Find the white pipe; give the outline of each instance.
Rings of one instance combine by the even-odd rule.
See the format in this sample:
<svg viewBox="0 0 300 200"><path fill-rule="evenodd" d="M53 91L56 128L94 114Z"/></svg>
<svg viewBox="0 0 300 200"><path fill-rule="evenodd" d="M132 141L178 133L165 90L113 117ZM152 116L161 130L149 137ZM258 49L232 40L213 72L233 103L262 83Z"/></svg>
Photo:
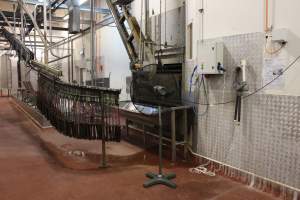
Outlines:
<svg viewBox="0 0 300 200"><path fill-rule="evenodd" d="M242 60L241 62L242 76L242 80L245 84L246 80L246 71L247 61L246 60Z"/></svg>

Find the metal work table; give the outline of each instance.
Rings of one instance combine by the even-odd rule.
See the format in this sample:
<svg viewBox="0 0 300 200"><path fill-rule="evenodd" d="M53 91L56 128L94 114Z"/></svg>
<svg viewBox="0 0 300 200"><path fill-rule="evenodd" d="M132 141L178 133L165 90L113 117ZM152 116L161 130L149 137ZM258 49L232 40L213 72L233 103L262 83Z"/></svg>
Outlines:
<svg viewBox="0 0 300 200"><path fill-rule="evenodd" d="M163 136L163 141L169 142L171 145L172 158L172 162L176 162L176 150L177 146L184 146L184 156L186 159L188 148L187 144L188 140L187 113L191 106L180 106L176 107L170 107L163 110L164 113L170 112L170 116L171 138ZM120 108L120 114L126 118L126 130L128 135L130 129L136 130L142 133L146 136L147 135L158 138L158 134L153 133L144 129L147 127L152 127L158 125L158 118L157 113L153 112L148 115L143 114L138 111L131 103L127 103L123 108ZM179 132L176 128L176 123L181 125L180 129L180 133L182 133L183 137L183 141L178 141L176 136ZM131 122L142 126L142 128L138 128L129 124ZM176 119L176 115L183 114L179 122Z"/></svg>

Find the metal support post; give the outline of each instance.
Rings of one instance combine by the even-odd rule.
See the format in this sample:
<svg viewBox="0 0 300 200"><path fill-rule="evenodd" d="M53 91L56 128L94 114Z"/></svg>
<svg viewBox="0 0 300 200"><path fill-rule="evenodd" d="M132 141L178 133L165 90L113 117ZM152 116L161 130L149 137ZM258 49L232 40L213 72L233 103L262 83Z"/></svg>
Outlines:
<svg viewBox="0 0 300 200"><path fill-rule="evenodd" d="M95 0L91 0L91 6L90 21L91 39L90 43L91 45L91 79L92 85L95 85L95 69L96 65L95 52L96 51L95 46Z"/></svg>
<svg viewBox="0 0 300 200"><path fill-rule="evenodd" d="M102 157L101 166L102 168L106 168L107 167L106 160L106 139L105 135L106 137L105 130L106 132L105 125L105 116L106 118L105 113L106 113L105 111L106 107L105 106L104 97L102 97L102 125Z"/></svg>
<svg viewBox="0 0 300 200"><path fill-rule="evenodd" d="M162 113L160 105L158 108L159 116L159 173L157 174L151 173L147 173L146 176L151 180L149 180L145 183L142 185L146 188L156 185L164 185L174 189L178 186L170 180L176 178L176 174L173 173L165 175L162 172L163 163L162 154L162 141L163 133L162 135L163 130L162 123Z"/></svg>
<svg viewBox="0 0 300 200"><path fill-rule="evenodd" d="M45 41L47 41L47 25L48 27L47 22L47 0L44 0L44 35ZM44 56L44 63L47 64L48 64L48 46L47 42L45 43Z"/></svg>
<svg viewBox="0 0 300 200"><path fill-rule="evenodd" d="M187 122L187 109L184 109L183 112L183 124L184 140L184 157L185 161L187 159L188 147L188 137Z"/></svg>
<svg viewBox="0 0 300 200"><path fill-rule="evenodd" d="M177 111L173 110L171 112L171 139L172 142L171 143L172 149L171 147L172 151L172 162L175 163L176 161L176 112Z"/></svg>

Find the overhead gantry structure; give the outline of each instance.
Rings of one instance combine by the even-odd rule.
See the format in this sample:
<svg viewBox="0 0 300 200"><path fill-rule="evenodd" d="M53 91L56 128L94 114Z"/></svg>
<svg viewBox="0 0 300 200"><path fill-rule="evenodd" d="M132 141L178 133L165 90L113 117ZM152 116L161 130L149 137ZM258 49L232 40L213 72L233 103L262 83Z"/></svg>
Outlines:
<svg viewBox="0 0 300 200"><path fill-rule="evenodd" d="M132 16L128 8L128 4L132 3L134 0L115 0L117 1L110 0L106 0L108 6L115 20L115 23L127 52L131 62L131 70L138 70L145 65L157 64L155 61L154 50L151 45L145 43L145 37L141 30L136 18Z"/></svg>

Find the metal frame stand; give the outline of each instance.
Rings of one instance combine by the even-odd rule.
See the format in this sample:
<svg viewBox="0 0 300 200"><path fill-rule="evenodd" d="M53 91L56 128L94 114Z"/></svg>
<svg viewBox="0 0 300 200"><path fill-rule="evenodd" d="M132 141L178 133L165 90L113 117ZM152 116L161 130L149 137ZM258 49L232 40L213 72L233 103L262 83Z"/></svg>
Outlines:
<svg viewBox="0 0 300 200"><path fill-rule="evenodd" d="M151 180L149 180L142 185L146 188L148 188L155 185L164 185L174 189L178 186L170 180L176 178L176 174L173 173L164 175L162 172L162 166L163 168L162 159L162 136L163 138L162 131L162 123L161 108L159 105L158 109L159 113L159 172L158 174L152 173L147 173L146 176Z"/></svg>

